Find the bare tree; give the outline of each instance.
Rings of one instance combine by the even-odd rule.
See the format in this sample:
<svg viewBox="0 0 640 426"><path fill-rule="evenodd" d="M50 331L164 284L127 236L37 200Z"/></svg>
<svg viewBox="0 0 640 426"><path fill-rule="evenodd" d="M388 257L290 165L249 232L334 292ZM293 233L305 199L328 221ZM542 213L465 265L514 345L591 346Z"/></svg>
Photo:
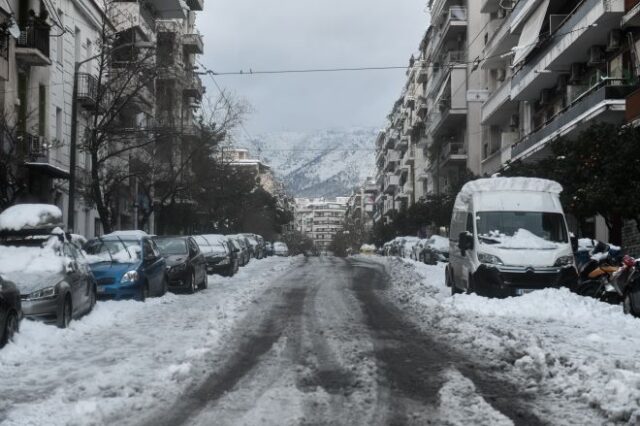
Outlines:
<svg viewBox="0 0 640 426"><path fill-rule="evenodd" d="M99 37L96 41L97 52L89 68L96 74L87 81L95 106L87 114L87 125L78 145L79 150L90 155L90 170L78 189L87 202L96 207L105 232L112 232L117 221L118 201L124 189L136 176L130 165L130 160L138 155L141 150L155 142L153 121L154 85L157 74L155 63L155 51L147 47L140 47L143 41L134 30L119 30L112 25L131 23L134 27L136 17L127 15L126 9L117 7L120 3L114 0L103 0L104 12Z"/></svg>

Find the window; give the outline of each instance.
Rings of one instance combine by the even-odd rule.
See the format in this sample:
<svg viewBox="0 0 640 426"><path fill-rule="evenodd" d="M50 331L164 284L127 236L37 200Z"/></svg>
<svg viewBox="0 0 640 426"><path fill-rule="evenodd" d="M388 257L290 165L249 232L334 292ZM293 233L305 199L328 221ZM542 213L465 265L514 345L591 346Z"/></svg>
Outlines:
<svg viewBox="0 0 640 426"><path fill-rule="evenodd" d="M55 134L56 140L57 142L61 142L63 138L63 118L62 109L58 107L56 107L56 125Z"/></svg>
<svg viewBox="0 0 640 426"><path fill-rule="evenodd" d="M77 27L76 26L75 33L75 59L74 57L75 62L79 62L82 60L81 55L81 49L82 45L81 40L81 30Z"/></svg>
<svg viewBox="0 0 640 426"><path fill-rule="evenodd" d="M57 62L62 65L64 57L63 53L64 47L63 42L64 44L64 36L65 35L61 34L56 38L56 54ZM62 10L58 9L57 13L59 17L59 21L60 25L64 28L63 14Z"/></svg>
<svg viewBox="0 0 640 426"><path fill-rule="evenodd" d="M46 90L47 90L45 85L41 84L39 87L39 98L38 121L38 128L40 136L46 136L46 122L47 100L47 94Z"/></svg>

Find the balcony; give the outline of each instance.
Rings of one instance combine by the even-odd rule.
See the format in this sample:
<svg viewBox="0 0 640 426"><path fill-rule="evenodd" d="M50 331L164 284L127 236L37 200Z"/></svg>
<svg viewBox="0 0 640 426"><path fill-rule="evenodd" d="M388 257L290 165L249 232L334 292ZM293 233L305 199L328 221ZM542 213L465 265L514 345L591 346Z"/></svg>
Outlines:
<svg viewBox="0 0 640 426"><path fill-rule="evenodd" d="M155 20L152 9L143 2L133 0L131 1L117 1L110 4L109 11L109 17L112 24L118 32L134 31L142 35L147 41L152 39L155 31Z"/></svg>
<svg viewBox="0 0 640 426"><path fill-rule="evenodd" d="M399 138L399 133L397 130L393 130L387 134L384 147L387 149L392 149L395 147L396 143Z"/></svg>
<svg viewBox="0 0 640 426"><path fill-rule="evenodd" d="M184 7L184 0L153 0L152 3L154 9L157 14L159 19L183 19L187 18L187 12Z"/></svg>
<svg viewBox="0 0 640 426"><path fill-rule="evenodd" d="M573 63L588 62L588 47L607 44L610 30L620 28L620 19L624 12L624 0L584 0L554 31L555 37L550 38L538 47L538 53L528 59L527 64L514 75L512 82L511 99L518 101L530 101L538 98L542 89L554 86L557 79L557 73L551 72L541 72L547 70L568 70Z"/></svg>
<svg viewBox="0 0 640 426"><path fill-rule="evenodd" d="M88 109L92 109L95 108L98 95L98 83L97 78L90 74L86 73L78 73L77 78L77 100L80 105Z"/></svg>
<svg viewBox="0 0 640 426"><path fill-rule="evenodd" d="M462 6L452 6L442 14L440 19L437 19L435 23L438 28L438 34L434 46L435 44L434 52L439 52L449 41L454 40L465 35L467 30L467 9Z"/></svg>
<svg viewBox="0 0 640 426"><path fill-rule="evenodd" d="M201 35L196 33L188 34L183 35L182 43L183 43L185 53L192 54L201 54L204 52L203 47L203 39Z"/></svg>
<svg viewBox="0 0 640 426"><path fill-rule="evenodd" d="M396 175L386 175L385 178L385 186L384 184L386 194L391 194L395 192L399 186L400 184L400 177Z"/></svg>
<svg viewBox="0 0 640 426"><path fill-rule="evenodd" d="M407 108L413 109L415 105L415 97L411 95L408 95L405 97L404 106Z"/></svg>
<svg viewBox="0 0 640 426"><path fill-rule="evenodd" d="M622 27L635 27L640 26L640 0L625 0L625 14L622 20Z"/></svg>
<svg viewBox="0 0 640 426"><path fill-rule="evenodd" d="M451 165L454 163L466 163L467 159L467 153L463 143L456 143L450 142L443 145L440 155L440 167L446 167Z"/></svg>
<svg viewBox="0 0 640 426"><path fill-rule="evenodd" d="M403 158L403 165L406 167L413 166L415 163L415 148L412 147L411 149L407 150L404 157Z"/></svg>
<svg viewBox="0 0 640 426"><path fill-rule="evenodd" d="M393 171L400 160L400 155L398 151L392 150L387 151L387 155L385 160L384 171L387 172Z"/></svg>
<svg viewBox="0 0 640 426"><path fill-rule="evenodd" d="M18 137L26 151L24 166L30 170L34 171L55 179L69 179L69 171L56 166L50 161L50 146L48 142L44 137L25 132L18 135Z"/></svg>
<svg viewBox="0 0 640 426"><path fill-rule="evenodd" d="M32 66L47 66L52 64L51 60L49 56L50 52L50 32L49 28L29 27L21 30L16 45L15 55L18 62Z"/></svg>
<svg viewBox="0 0 640 426"><path fill-rule="evenodd" d="M502 85L495 90L484 103L481 110L481 123L484 125L501 124L509 121L511 115L517 113L518 103L511 101L510 95L511 87L511 82L508 78Z"/></svg>
<svg viewBox="0 0 640 426"><path fill-rule="evenodd" d="M466 124L467 107L466 96L466 69L453 69L437 97L435 103L438 109L438 112L433 111L430 115L428 121L432 121L430 127L427 133L431 133L431 136L436 136L463 128Z"/></svg>
<svg viewBox="0 0 640 426"><path fill-rule="evenodd" d="M576 99L569 105L544 123L538 128L518 141L512 148L512 159L527 158L542 150L548 142L558 137L573 134L580 131L587 125L595 120L602 122L619 123L624 119L627 100L627 96L633 92L635 86L613 85L607 85L601 83L588 90Z"/></svg>
<svg viewBox="0 0 640 426"><path fill-rule="evenodd" d="M187 0L187 4L192 11L202 11L204 8L204 0Z"/></svg>
<svg viewBox="0 0 640 426"><path fill-rule="evenodd" d="M416 112L419 117L423 119L426 115L428 111L428 107L427 100L424 96L419 96L417 100L417 103Z"/></svg>
<svg viewBox="0 0 640 426"><path fill-rule="evenodd" d="M416 79L417 83L422 84L428 81L429 71L429 69L423 66L418 69Z"/></svg>
<svg viewBox="0 0 640 426"><path fill-rule="evenodd" d="M409 145L409 138L406 136L405 136L401 138L400 139L397 144L396 147L397 150L403 151L407 149Z"/></svg>
<svg viewBox="0 0 640 426"><path fill-rule="evenodd" d="M201 101L204 93L205 93L205 89L200 78L197 74L193 73L188 73L186 78L187 78L183 92L184 96L194 98L198 101Z"/></svg>
<svg viewBox="0 0 640 426"><path fill-rule="evenodd" d="M500 0L482 0L481 10L481 14L482 13L488 14L497 13L500 8Z"/></svg>

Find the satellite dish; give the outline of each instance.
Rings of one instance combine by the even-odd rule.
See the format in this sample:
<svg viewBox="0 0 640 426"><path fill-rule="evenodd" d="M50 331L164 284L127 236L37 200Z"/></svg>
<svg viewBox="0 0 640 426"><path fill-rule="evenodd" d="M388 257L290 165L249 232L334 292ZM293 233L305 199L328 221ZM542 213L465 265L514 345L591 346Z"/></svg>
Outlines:
<svg viewBox="0 0 640 426"><path fill-rule="evenodd" d="M16 39L18 39L20 36L21 31L16 21L12 19L10 23L9 31L10 35Z"/></svg>

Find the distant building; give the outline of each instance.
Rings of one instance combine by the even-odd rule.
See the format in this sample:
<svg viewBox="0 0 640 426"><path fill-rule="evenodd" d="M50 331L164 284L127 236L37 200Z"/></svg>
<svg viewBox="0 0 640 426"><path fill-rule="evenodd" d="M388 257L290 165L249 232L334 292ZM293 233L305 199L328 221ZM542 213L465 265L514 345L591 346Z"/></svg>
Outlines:
<svg viewBox="0 0 640 426"><path fill-rule="evenodd" d="M338 197L334 199L317 198L319 199L299 198L295 199L295 229L310 237L314 242L316 248L320 250L324 250L328 249L335 235L344 228L344 219L350 197Z"/></svg>
<svg viewBox="0 0 640 426"><path fill-rule="evenodd" d="M363 186L356 189L351 196L347 204L346 218L357 227L361 227L366 232L371 231L374 221L374 216L376 213L376 199L378 196L378 186L375 179L371 178L367 178Z"/></svg>
<svg viewBox="0 0 640 426"><path fill-rule="evenodd" d="M266 191L274 195L276 191L276 183L270 166L266 164L261 160L257 159L251 157L249 150L237 148L224 149L223 155L224 161L233 167L241 168L252 171L259 180L262 188Z"/></svg>

